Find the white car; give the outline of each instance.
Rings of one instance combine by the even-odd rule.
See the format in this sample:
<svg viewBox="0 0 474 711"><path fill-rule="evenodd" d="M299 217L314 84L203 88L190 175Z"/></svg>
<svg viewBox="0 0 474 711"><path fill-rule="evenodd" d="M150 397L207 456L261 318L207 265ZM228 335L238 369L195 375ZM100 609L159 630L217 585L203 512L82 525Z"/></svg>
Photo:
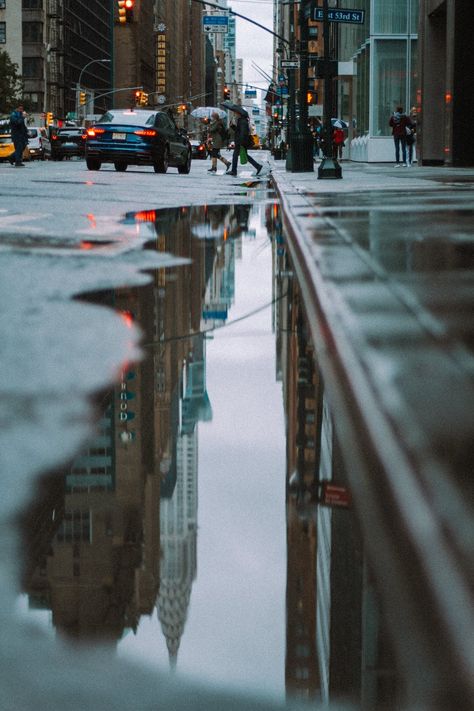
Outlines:
<svg viewBox="0 0 474 711"><path fill-rule="evenodd" d="M44 140L46 137L46 129L43 127L38 127L30 126L28 129L28 144L24 157L30 160L44 160L45 158Z"/></svg>

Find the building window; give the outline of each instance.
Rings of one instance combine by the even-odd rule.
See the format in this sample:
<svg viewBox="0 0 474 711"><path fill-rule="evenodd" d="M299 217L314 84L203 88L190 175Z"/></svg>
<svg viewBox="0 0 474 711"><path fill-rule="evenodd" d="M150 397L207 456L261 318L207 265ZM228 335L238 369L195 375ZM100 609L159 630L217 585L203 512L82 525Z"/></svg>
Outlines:
<svg viewBox="0 0 474 711"><path fill-rule="evenodd" d="M379 1L374 4L374 32L377 34L406 34L407 30L408 10L408 0L383 0L383 2Z"/></svg>
<svg viewBox="0 0 474 711"><path fill-rule="evenodd" d="M23 0L23 1L22 5L23 9L41 9L43 6L43 0Z"/></svg>
<svg viewBox="0 0 474 711"><path fill-rule="evenodd" d="M397 106L401 104L406 110L407 64L407 43L403 40L377 40L374 44L374 61L373 136L391 136L391 129L388 124L391 115Z"/></svg>
<svg viewBox="0 0 474 711"><path fill-rule="evenodd" d="M6 0L0 0L0 9L5 9L6 5Z"/></svg>
<svg viewBox="0 0 474 711"><path fill-rule="evenodd" d="M28 78L40 78L42 75L42 57L23 57L23 77Z"/></svg>
<svg viewBox="0 0 474 711"><path fill-rule="evenodd" d="M43 36L43 26L41 22L23 22L22 24L23 42L28 43L35 43L42 42Z"/></svg>
<svg viewBox="0 0 474 711"><path fill-rule="evenodd" d="M6 43L6 22L0 22L0 43Z"/></svg>
<svg viewBox="0 0 474 711"><path fill-rule="evenodd" d="M62 522L57 534L57 538L59 542L91 542L91 525L90 512L76 510L74 511L66 511Z"/></svg>

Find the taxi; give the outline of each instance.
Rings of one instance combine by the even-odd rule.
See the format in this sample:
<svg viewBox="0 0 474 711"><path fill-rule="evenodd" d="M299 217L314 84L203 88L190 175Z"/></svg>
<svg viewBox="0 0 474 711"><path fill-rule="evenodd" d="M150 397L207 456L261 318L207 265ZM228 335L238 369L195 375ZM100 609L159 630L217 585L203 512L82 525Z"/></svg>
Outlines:
<svg viewBox="0 0 474 711"><path fill-rule="evenodd" d="M10 133L2 132L0 134L0 161L4 161L8 160L10 163L14 163L14 145Z"/></svg>

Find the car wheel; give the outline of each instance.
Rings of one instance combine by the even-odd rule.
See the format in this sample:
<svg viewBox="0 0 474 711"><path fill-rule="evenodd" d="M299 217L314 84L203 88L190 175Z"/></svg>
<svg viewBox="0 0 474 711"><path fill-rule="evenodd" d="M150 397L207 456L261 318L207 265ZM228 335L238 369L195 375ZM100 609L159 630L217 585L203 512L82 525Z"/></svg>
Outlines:
<svg viewBox="0 0 474 711"><path fill-rule="evenodd" d="M157 162L153 163L154 171L157 173L166 173L168 168L169 160L169 151L168 147L165 147L162 154Z"/></svg>
<svg viewBox="0 0 474 711"><path fill-rule="evenodd" d="M191 167L191 153L192 152L188 151L186 161L184 165L180 166L178 166L178 172L181 174L189 174Z"/></svg>
<svg viewBox="0 0 474 711"><path fill-rule="evenodd" d="M101 162L99 160L91 158L87 158L89 159L86 159L86 163L88 170L92 170L95 171L100 170L101 166Z"/></svg>
<svg viewBox="0 0 474 711"><path fill-rule="evenodd" d="M120 162L122 161L118 162L115 162L114 164L115 170L119 172L125 172L128 166L125 162Z"/></svg>

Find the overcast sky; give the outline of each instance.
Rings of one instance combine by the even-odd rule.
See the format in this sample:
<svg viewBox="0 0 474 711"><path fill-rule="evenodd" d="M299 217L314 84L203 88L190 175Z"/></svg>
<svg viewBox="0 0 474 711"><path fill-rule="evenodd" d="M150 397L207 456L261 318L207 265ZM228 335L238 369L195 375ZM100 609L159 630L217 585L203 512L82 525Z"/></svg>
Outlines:
<svg viewBox="0 0 474 711"><path fill-rule="evenodd" d="M237 56L244 59L244 81L258 86L266 84L263 78L252 65L252 60L268 74L271 74L273 43L273 35L237 17L237 34L236 39L237 43L236 52ZM256 21L272 30L273 26L273 0L229 0L228 4L231 9Z"/></svg>

